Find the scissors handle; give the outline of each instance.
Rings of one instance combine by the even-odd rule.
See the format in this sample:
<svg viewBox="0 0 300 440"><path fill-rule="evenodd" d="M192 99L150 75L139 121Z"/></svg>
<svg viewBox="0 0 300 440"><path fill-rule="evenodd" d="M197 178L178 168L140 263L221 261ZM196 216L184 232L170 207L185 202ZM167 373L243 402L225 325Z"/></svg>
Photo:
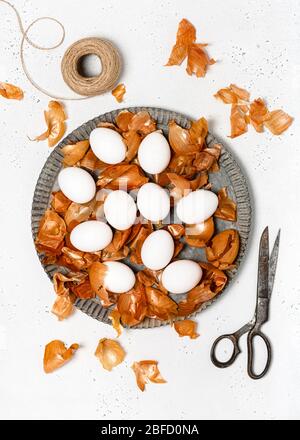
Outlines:
<svg viewBox="0 0 300 440"><path fill-rule="evenodd" d="M220 336L216 339L212 346L210 356L211 356L211 360L216 367L221 368L226 368L233 364L236 358L240 353L241 351L238 342L239 338L234 334L228 334ZM217 346L222 340L226 340L226 339L231 341L233 346L233 351L231 357L226 361L221 361L217 359L216 352Z"/></svg>
<svg viewBox="0 0 300 440"><path fill-rule="evenodd" d="M248 358L248 363L247 368L248 374L252 379L256 380L262 378L266 374L269 369L271 362L272 355L271 346L269 340L264 333L262 333L259 327L254 327L248 334L247 340ZM258 336L261 337L265 343L267 351L267 359L266 364L264 370L260 374L256 374L254 370L254 338Z"/></svg>

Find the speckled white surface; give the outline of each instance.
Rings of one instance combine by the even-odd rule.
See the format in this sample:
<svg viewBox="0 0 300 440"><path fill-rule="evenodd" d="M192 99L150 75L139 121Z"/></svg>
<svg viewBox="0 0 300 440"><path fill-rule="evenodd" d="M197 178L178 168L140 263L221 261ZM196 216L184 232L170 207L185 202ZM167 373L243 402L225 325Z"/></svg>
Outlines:
<svg viewBox="0 0 300 440"><path fill-rule="evenodd" d="M197 318L201 337L192 341L181 339L168 327L142 331L125 331L120 340L128 353L125 362L110 374L102 369L93 354L99 338L114 337L113 329L78 312L70 319L60 323L49 312L53 298L52 288L37 259L31 237L30 224L31 201L36 180L49 151L45 143L31 143L27 137L41 132L43 126L43 111L49 99L29 86L21 70L18 55L19 36L15 18L5 5L0 4L0 80L19 84L25 91L25 99L21 102L0 100L1 147L0 152L0 214L0 418L109 419L288 419L300 417L300 326L299 201L298 190L300 183L299 163L300 33L300 6L298 0L204 0L197 2L193 0L152 1L140 0L85 0L61 1L44 2L14 0L27 23L38 16L50 15L61 19L66 25L66 46L52 53L40 53L29 48L26 55L32 73L41 85L57 92L68 93L58 75L60 57L67 45L81 37L104 36L117 43L124 57L124 70L122 78L128 88L124 105L150 105L176 110L193 117L206 116L214 133L229 146L241 163L249 179L255 205L255 222L248 256L237 280L228 293ZM218 370L209 361L209 350L214 339L221 334L235 330L253 316L256 291L257 248L260 232L268 223L273 241L278 228L283 228L276 282L271 305L271 321L263 328L273 343L274 361L269 374L256 383L247 377L245 351L230 369ZM213 99L212 93L231 82L250 88L253 98L263 96L271 108L281 107L297 118L290 130L281 137L273 137L269 133L257 134L251 128L248 134L235 140L226 139L229 129L229 108ZM209 54L218 60L204 79L188 78L184 68L163 68L173 43L178 23L183 16L189 18L198 29L198 41L210 43ZM44 375L42 368L43 346L56 337L68 343L79 342L82 346L71 363L51 375ZM94 116L118 107L113 97L109 94L83 102L67 103L68 132ZM132 361L153 358L159 360L161 372L168 382L164 385L149 385L145 394L138 390L130 367ZM32 34L40 43L50 44L55 41L56 29L47 25L38 27Z"/></svg>

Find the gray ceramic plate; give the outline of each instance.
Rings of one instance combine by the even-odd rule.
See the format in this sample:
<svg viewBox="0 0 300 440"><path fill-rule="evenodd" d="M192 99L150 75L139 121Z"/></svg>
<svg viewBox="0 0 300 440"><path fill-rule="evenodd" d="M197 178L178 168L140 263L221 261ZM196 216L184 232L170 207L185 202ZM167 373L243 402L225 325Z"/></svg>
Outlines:
<svg viewBox="0 0 300 440"><path fill-rule="evenodd" d="M227 272L229 280L221 295L228 291L232 280L236 275L245 253L249 236L251 221L251 204L246 180L234 158L228 150L223 145L220 161L220 172L210 174L210 181L215 192L226 185L230 196L237 203L237 222L233 223L216 219L215 224L217 232L233 227L239 231L241 243L235 269ZM79 127L66 137L51 153L42 170L35 189L32 207L32 233L35 240L40 220L48 206L53 186L62 165L61 147L70 143L86 139L99 122L114 122L115 117L122 110L116 110L95 118ZM132 112L147 110L157 122L158 127L167 135L169 121L174 120L184 128L189 128L190 120L182 114L157 108L141 107L127 108ZM110 309L103 308L98 299L77 300L75 306L93 318L106 323L110 323L108 316ZM180 256L198 261L205 260L204 251L200 249L185 247ZM134 328L151 328L163 325L168 322L148 318ZM63 268L53 265L42 265L50 280L58 269L63 272ZM210 133L207 138L208 145L218 142ZM215 300L211 300L203 304L195 314L203 310ZM173 299L180 300L182 296L178 295ZM40 261L42 261L42 255L39 255Z"/></svg>

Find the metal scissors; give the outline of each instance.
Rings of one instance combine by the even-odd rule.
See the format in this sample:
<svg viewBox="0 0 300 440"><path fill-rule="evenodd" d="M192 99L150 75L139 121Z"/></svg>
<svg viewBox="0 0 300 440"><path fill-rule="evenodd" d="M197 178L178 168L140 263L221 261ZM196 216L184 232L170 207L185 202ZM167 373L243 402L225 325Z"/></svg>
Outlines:
<svg viewBox="0 0 300 440"><path fill-rule="evenodd" d="M271 361L271 345L269 340L265 334L261 331L261 326L268 321L269 315L269 303L273 288L277 263L279 247L280 233L279 229L270 258L269 257L269 232L267 226L263 232L260 241L258 268L257 291L257 300L255 313L253 319L238 330L231 334L225 334L216 339L211 350L211 359L214 365L220 368L226 368L233 364L237 357L241 352L239 345L239 340L242 335L248 332L247 345L248 356L247 367L248 375L253 379L259 379L263 377L269 369ZM254 338L257 336L261 337L266 345L267 353L267 360L264 370L259 374L254 373ZM218 360L216 353L217 345L224 339L230 340L233 345L233 353L229 360L223 362Z"/></svg>

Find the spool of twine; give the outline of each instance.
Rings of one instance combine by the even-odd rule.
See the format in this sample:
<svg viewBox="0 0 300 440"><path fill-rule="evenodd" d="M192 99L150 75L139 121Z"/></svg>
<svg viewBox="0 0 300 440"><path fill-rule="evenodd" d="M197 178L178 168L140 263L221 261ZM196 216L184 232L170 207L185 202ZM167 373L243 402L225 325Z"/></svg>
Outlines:
<svg viewBox="0 0 300 440"><path fill-rule="evenodd" d="M61 73L66 84L76 93L81 97L71 97L59 96L43 88L34 80L29 71L26 64L24 54L24 44L27 43L36 49L44 51L49 51L58 48L63 44L65 37L65 29L62 23L53 17L41 17L35 20L25 29L19 12L12 4L5 0L0 0L0 3L4 3L13 10L17 18L22 38L20 48L20 55L22 67L25 74L30 83L39 91L52 98L63 100L80 100L103 94L108 91L112 90L120 75L122 67L121 57L116 47L108 40L94 37L82 39L73 43L66 51L61 62ZM61 37L57 44L49 47L41 46L32 41L28 36L29 31L38 21L49 20L58 24L62 32ZM96 55L100 60L102 65L102 69L99 75L88 77L83 76L80 71L80 60L87 55Z"/></svg>
<svg viewBox="0 0 300 440"><path fill-rule="evenodd" d="M64 80L69 87L75 92L84 96L92 96L99 95L108 91L111 90L116 83L120 75L121 69L121 59L119 54L115 47L110 41L103 39L91 37L92 38L85 38L73 43L67 50L64 55L61 64L61 69ZM90 77L85 77L80 74L79 67L80 61L84 56L94 54L101 60L102 70L99 75Z"/></svg>

